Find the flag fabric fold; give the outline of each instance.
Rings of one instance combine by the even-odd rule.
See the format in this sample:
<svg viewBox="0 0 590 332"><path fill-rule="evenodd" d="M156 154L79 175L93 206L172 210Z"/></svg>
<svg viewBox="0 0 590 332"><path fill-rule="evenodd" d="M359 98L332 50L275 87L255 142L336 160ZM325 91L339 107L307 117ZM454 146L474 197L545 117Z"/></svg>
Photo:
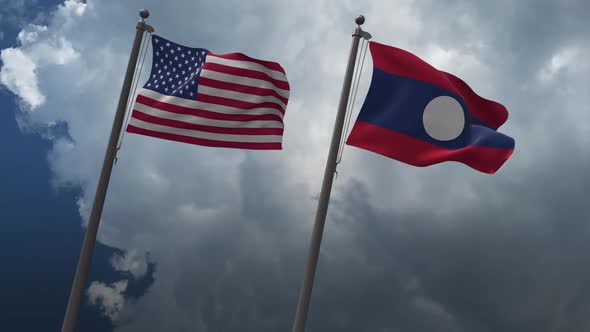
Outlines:
<svg viewBox="0 0 590 332"><path fill-rule="evenodd" d="M284 70L278 63L255 59L240 53L222 54L215 54L205 49L188 47L173 42L153 34L152 39L153 58L150 77L138 93L126 131L168 140L213 147L261 150L281 150L284 127L284 117L289 97L290 87Z"/></svg>
<svg viewBox="0 0 590 332"><path fill-rule="evenodd" d="M454 75L438 70L416 56L404 50L370 41L370 49L373 61L373 74L369 90L346 144L377 153L414 166L423 167L449 161L460 162L481 172L492 174L496 172L513 153L515 143L512 138L496 131L508 119L508 112L503 105L480 97L463 81Z"/></svg>

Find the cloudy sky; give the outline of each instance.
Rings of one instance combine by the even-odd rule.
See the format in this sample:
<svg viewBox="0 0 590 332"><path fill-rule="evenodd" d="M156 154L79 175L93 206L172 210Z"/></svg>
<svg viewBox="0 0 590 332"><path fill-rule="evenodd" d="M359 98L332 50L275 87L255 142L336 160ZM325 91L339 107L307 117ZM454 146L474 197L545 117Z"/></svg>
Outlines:
<svg viewBox="0 0 590 332"><path fill-rule="evenodd" d="M3 250L10 273L0 290L35 290L46 307L52 307L51 320L59 328L96 185L140 9L146 7L157 34L187 46L206 48L216 53L241 52L257 58L279 62L284 67L291 86L282 151L248 151L206 148L126 134L112 177L99 233L100 245L87 288L85 322L100 321L103 331L289 331L292 323L355 19L361 13L368 19L363 27L379 42L407 49L439 68L461 77L482 96L505 104L511 115L500 131L516 139L516 151L509 161L494 175L483 174L455 162L418 169L363 150L347 147L335 181L308 322L308 331L477 332L506 331L565 332L590 330L589 209L585 193L590 181L586 166L590 161L589 140L590 42L590 1L550 1L318 0L309 2L284 0L164 1L123 2L112 0L77 2L1 1L0 13L2 133L12 159L0 165L6 189L1 191ZM356 117L370 81L372 63L368 53L352 118ZM8 324L14 324L28 306L2 303ZM31 247L49 240L54 245L34 253ZM54 278L39 277L43 269L60 271ZM149 54L140 81L145 81L151 59ZM33 259L25 259L19 248L27 249ZM28 301L39 303L33 292Z"/></svg>

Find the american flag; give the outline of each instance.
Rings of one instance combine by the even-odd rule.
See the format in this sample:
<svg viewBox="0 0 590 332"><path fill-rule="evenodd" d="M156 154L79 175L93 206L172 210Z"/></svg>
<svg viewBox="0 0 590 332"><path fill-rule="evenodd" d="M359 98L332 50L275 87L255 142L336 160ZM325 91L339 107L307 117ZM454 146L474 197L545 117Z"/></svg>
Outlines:
<svg viewBox="0 0 590 332"><path fill-rule="evenodd" d="M282 150L283 119L288 101L290 88L284 70L278 63L255 59L240 53L222 54L215 54L205 49L188 47L175 43L153 34L152 41L153 57L150 77L143 87L138 93L126 132L193 144L216 147L263 150Z"/></svg>

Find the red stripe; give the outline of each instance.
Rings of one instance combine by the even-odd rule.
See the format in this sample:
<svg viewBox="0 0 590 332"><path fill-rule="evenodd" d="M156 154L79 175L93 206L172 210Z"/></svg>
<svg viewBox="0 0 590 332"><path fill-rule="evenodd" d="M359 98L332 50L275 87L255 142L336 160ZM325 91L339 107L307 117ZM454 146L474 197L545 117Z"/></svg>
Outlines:
<svg viewBox="0 0 590 332"><path fill-rule="evenodd" d="M282 106L272 102L254 103L234 99L215 96L208 95L203 93L198 93L196 100L202 102L221 105L242 109L268 108L272 108L278 110L284 115L285 111Z"/></svg>
<svg viewBox="0 0 590 332"><path fill-rule="evenodd" d="M241 142L231 142L211 140L197 138L180 135L159 132L136 127L132 125L128 125L126 131L132 133L144 135L162 139L181 142L198 145L213 147L218 147L255 150L282 150L282 143L263 143Z"/></svg>
<svg viewBox="0 0 590 332"><path fill-rule="evenodd" d="M132 117L145 122L171 127L205 132L225 134L236 135L283 135L283 128L232 128L208 126L184 122L183 121L168 119L157 117L135 110L132 112Z"/></svg>
<svg viewBox="0 0 590 332"><path fill-rule="evenodd" d="M284 69L278 63L269 61L261 60L253 58L241 53L218 54L215 54L209 51L208 55L212 55L218 57L227 59L243 61L248 61L252 62L257 63L264 66L269 69L277 71L285 74Z"/></svg>
<svg viewBox="0 0 590 332"><path fill-rule="evenodd" d="M468 146L464 148L456 150L448 150L427 142L377 126L357 120L347 140L346 144L377 153L411 165L421 167L428 166L448 161L456 161L467 165L479 171L490 174L495 173L505 162L512 154L514 150L477 146Z"/></svg>
<svg viewBox="0 0 590 332"><path fill-rule="evenodd" d="M440 71L441 75L444 75L451 84L454 92L461 96L468 105L470 113L480 120L494 128L497 129L507 121L509 115L507 109L502 104L483 98L478 95L461 79L447 72Z"/></svg>
<svg viewBox="0 0 590 332"><path fill-rule="evenodd" d="M233 67L215 63L208 63L206 62L203 66L203 70L209 70L213 71L232 75L264 80L269 82L276 86L277 88L289 91L290 89L289 82L275 79L264 73L257 71L248 69Z"/></svg>
<svg viewBox="0 0 590 332"><path fill-rule="evenodd" d="M508 115L507 109L502 105L496 102L483 98L478 95L463 81L457 77L444 71L440 71L410 52L394 47L373 42L370 42L370 48L373 60L374 67L383 70L392 74L406 77L431 83L451 91L462 97L467 104L471 113L476 117L490 126L496 129L506 122Z"/></svg>
<svg viewBox="0 0 590 332"><path fill-rule="evenodd" d="M201 85L207 86L215 88L233 91L249 94L261 96L273 96L282 101L286 106L288 102L288 99L280 95L274 90L262 88L255 87L217 80L204 77L200 77L198 82L200 86Z"/></svg>
<svg viewBox="0 0 590 332"><path fill-rule="evenodd" d="M283 123L281 117L275 114L266 114L260 115L248 114L227 114L192 108L185 107L158 101L142 95L138 95L136 101L139 103L164 111L180 114L185 114L210 119L232 121L278 121ZM247 111L243 112L247 113Z"/></svg>

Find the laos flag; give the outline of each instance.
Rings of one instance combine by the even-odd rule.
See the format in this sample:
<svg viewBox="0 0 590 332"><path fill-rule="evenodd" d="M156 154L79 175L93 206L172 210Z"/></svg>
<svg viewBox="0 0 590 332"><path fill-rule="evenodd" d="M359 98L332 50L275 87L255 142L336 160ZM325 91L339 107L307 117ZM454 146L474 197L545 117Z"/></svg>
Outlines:
<svg viewBox="0 0 590 332"><path fill-rule="evenodd" d="M508 111L501 104L480 97L462 80L451 74L438 70L416 56L404 50L370 41L370 49L374 66L371 84L365 101L346 143L350 145L380 154L411 165L423 167L448 161L460 162L481 172L492 174L496 172L513 153L515 143L513 139L496 131L508 119Z"/></svg>

